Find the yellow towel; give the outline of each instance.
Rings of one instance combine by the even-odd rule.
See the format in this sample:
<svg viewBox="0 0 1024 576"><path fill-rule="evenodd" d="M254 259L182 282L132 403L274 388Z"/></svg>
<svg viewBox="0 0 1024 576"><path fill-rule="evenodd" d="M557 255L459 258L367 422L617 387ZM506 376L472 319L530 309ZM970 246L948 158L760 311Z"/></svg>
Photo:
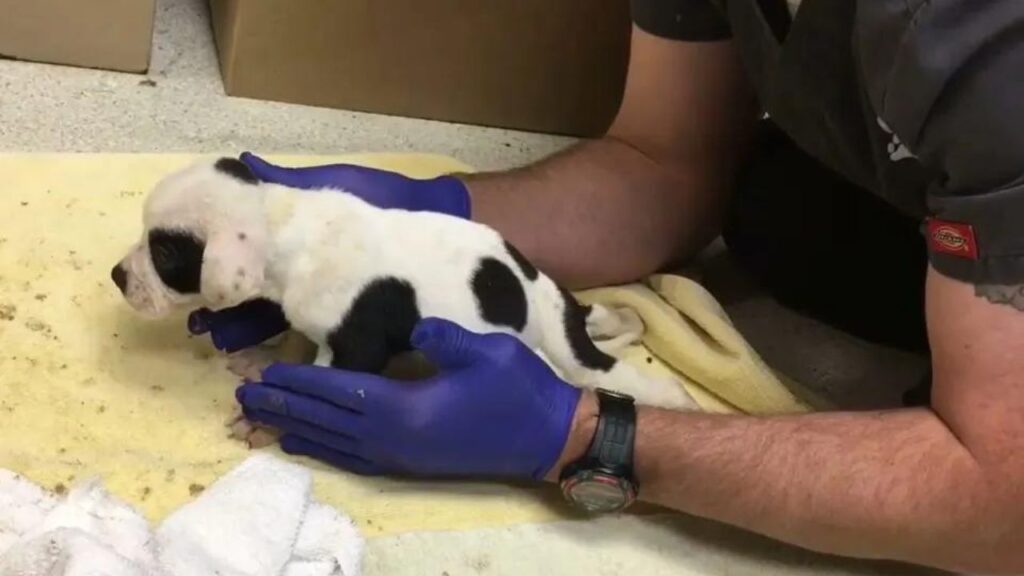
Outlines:
<svg viewBox="0 0 1024 576"><path fill-rule="evenodd" d="M141 200L157 179L194 159L187 155L0 155L0 212L5 216L0 235L0 468L14 469L36 482L59 491L90 476L100 476L117 495L137 505L152 521L164 517L247 456L246 448L228 438L222 421L232 412L235 380L224 368L225 361L204 338L189 338L181 316L159 322L143 322L132 315L109 280L109 269L141 232ZM718 411L782 412L808 409L764 365L727 320L717 303L693 281L660 275L647 284L581 292L582 299L635 308L648 328L643 345L626 350L625 356L653 370L672 370L707 408ZM479 483L432 483L351 476L307 460L313 469L318 497L351 513L370 536L420 530L454 530L553 520L567 517L553 490L542 487ZM393 154L276 158L291 165L347 161L424 177L469 168L446 157Z"/></svg>
<svg viewBox="0 0 1024 576"><path fill-rule="evenodd" d="M685 277L672 275L654 275L641 284L594 289L575 293L581 301L589 304L598 303L615 308L627 308L637 313L646 326L642 344L630 347L620 356L654 371L676 377L706 411L726 413L771 414L807 412L822 403L796 384L782 378L771 370L733 326L725 312L713 296L697 283Z"/></svg>

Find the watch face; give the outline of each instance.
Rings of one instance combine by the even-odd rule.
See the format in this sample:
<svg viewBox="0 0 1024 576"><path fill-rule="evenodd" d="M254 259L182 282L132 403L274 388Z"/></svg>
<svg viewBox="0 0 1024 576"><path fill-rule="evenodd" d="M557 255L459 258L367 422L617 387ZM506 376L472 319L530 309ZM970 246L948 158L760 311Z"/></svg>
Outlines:
<svg viewBox="0 0 1024 576"><path fill-rule="evenodd" d="M633 492L628 482L615 477L597 474L589 475L571 482L564 488L567 498L580 508L588 512L601 513L617 511L626 507L633 502Z"/></svg>

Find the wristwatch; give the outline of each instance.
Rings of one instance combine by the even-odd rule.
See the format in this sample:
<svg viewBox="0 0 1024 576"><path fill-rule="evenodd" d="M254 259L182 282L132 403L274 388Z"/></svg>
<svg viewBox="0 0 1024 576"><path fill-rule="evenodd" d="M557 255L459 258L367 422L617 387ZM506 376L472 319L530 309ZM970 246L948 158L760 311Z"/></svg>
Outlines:
<svg viewBox="0 0 1024 576"><path fill-rule="evenodd" d="M560 474L559 482L564 497L574 506L589 513L606 513L624 510L636 500L639 487L633 471L633 456L636 427L636 409L633 397L598 388L599 415L595 434L585 456L565 467Z"/></svg>

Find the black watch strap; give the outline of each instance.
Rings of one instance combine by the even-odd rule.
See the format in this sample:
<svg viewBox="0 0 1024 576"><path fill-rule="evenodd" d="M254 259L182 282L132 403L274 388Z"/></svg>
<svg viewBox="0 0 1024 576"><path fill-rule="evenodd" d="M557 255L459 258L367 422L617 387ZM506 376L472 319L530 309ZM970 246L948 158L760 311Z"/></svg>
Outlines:
<svg viewBox="0 0 1024 576"><path fill-rule="evenodd" d="M599 405L599 417L595 434L584 460L617 475L632 478L633 474L633 455L636 430L636 413L634 400L630 397L599 389L597 393Z"/></svg>
<svg viewBox="0 0 1024 576"><path fill-rule="evenodd" d="M598 474L617 478L627 483L635 490L637 485L633 470L634 443L636 432L636 412L633 398L603 389L598 389L599 416L595 432L585 455L576 461L567 465L560 474L560 481L564 483L583 474Z"/></svg>

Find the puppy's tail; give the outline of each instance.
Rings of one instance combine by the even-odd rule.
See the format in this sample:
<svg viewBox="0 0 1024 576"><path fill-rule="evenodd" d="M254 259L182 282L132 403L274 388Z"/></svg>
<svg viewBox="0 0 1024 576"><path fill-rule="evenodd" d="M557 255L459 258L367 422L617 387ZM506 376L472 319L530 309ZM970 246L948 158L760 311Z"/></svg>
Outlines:
<svg viewBox="0 0 1024 576"><path fill-rule="evenodd" d="M680 383L674 380L649 375L613 355L640 340L644 329L642 321L636 313L627 310L613 309L603 306L583 306L566 290L558 286L549 278L542 276L537 279L539 321L544 353L569 382L583 388L603 388L632 395L639 404L685 410L697 410L699 406Z"/></svg>

